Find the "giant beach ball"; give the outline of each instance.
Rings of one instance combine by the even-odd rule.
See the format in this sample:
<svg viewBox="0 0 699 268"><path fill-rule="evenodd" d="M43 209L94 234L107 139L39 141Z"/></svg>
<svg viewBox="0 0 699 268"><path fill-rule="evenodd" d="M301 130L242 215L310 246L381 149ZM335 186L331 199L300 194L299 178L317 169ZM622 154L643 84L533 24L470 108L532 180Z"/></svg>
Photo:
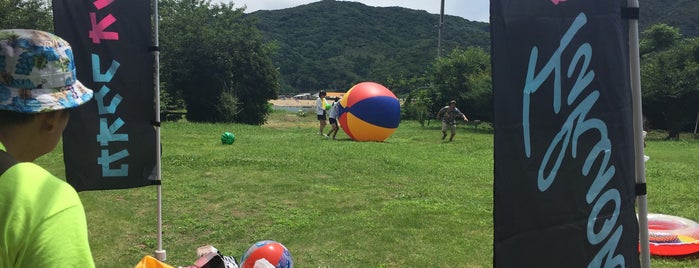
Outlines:
<svg viewBox="0 0 699 268"><path fill-rule="evenodd" d="M362 82L352 87L342 98L339 103L339 123L344 132L351 138L356 141L383 141L392 135L398 127L400 120L400 104L398 98L388 89L380 84L372 82Z"/></svg>
<svg viewBox="0 0 699 268"><path fill-rule="evenodd" d="M263 259L263 258L276 268L292 268L294 267L291 255L286 247L280 243L272 240L263 240L255 243L245 252L240 261L240 268L253 268L258 260Z"/></svg>

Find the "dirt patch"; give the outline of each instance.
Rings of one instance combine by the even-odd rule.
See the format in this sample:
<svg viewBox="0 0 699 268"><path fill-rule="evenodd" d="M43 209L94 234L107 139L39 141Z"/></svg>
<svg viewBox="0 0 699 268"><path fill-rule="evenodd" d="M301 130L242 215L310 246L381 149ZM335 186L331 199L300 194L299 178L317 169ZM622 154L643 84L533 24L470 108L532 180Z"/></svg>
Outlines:
<svg viewBox="0 0 699 268"><path fill-rule="evenodd" d="M277 99L275 100L270 100L270 104L271 102L274 106L293 107L314 107L315 105L315 100L305 100L285 99Z"/></svg>

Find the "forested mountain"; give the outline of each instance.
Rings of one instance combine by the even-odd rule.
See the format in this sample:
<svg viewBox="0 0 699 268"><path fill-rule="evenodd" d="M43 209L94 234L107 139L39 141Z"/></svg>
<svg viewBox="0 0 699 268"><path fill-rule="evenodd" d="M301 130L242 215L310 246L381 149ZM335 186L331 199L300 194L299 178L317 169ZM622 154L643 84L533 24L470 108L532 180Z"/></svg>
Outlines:
<svg viewBox="0 0 699 268"><path fill-rule="evenodd" d="M647 28L654 24L663 23L680 29L680 32L686 37L694 37L699 36L699 1L695 0L640 0L640 18L639 23L642 30Z"/></svg>
<svg viewBox="0 0 699 268"><path fill-rule="evenodd" d="M323 89L344 91L359 81L385 81L420 76L432 65L437 55L437 47L439 15L400 7L372 7L356 2L324 0L318 2L280 10L251 12L248 16L258 17L258 27L268 41L274 41L278 46L278 52L273 59L280 72L282 82L280 94L312 91ZM640 0L641 14L640 25L641 31L654 24L663 23L679 28L684 37L699 36L699 0ZM477 46L489 50L490 38L488 23L470 21L460 17L446 15L442 39L443 56L453 49Z"/></svg>
<svg viewBox="0 0 699 268"><path fill-rule="evenodd" d="M439 14L430 14L426 12L397 7L372 7L356 2L326 0L283 10L253 12L248 15L259 17L258 28L269 41L275 41L280 48L274 59L275 63L280 69L282 80L281 94L292 92L307 92L323 89L344 91L359 81L385 81L388 77L399 78L411 77L423 74L434 61L437 56L437 49ZM489 47L489 24L469 21L456 16L445 16L442 44L443 50L447 52L455 48L465 48L471 46Z"/></svg>

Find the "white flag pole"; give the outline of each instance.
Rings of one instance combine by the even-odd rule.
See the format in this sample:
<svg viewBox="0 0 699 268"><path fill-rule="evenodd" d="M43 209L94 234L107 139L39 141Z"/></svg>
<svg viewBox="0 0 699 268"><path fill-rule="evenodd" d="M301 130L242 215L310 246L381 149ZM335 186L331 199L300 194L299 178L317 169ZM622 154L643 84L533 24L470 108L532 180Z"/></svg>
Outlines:
<svg viewBox="0 0 699 268"><path fill-rule="evenodd" d="M634 136L635 158L635 166L636 184L644 186L646 182L645 171L644 151L643 124L641 90L640 67L639 38L638 17L630 16L629 21L629 48L630 70L630 78L633 102L633 122ZM641 260L641 267L650 268L649 237L648 220L647 215L648 211L647 204L647 195L644 193L637 196L638 215L639 227L639 237ZM637 12L639 8L639 0L628 0L627 4L629 9Z"/></svg>
<svg viewBox="0 0 699 268"><path fill-rule="evenodd" d="M159 60L159 27L158 0L152 0L152 6L153 14L151 19L153 24L153 52L155 72L154 73L155 114L156 123L155 127L156 135L156 173L156 180L161 181L161 154L162 150L161 146L160 127L160 97ZM163 248L162 237L162 187L161 183L156 184L157 190L157 248L154 254L156 259L163 261L167 260L166 252Z"/></svg>

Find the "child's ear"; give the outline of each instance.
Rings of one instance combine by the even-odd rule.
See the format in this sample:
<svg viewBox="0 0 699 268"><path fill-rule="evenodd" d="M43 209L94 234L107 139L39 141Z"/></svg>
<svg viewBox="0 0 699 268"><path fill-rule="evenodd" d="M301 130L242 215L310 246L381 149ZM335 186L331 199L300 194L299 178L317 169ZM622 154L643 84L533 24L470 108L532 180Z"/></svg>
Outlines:
<svg viewBox="0 0 699 268"><path fill-rule="evenodd" d="M39 116L39 120L41 120L41 127L43 131L49 132L62 131L67 123L67 118L69 115L68 111L63 110L54 111L43 113Z"/></svg>

